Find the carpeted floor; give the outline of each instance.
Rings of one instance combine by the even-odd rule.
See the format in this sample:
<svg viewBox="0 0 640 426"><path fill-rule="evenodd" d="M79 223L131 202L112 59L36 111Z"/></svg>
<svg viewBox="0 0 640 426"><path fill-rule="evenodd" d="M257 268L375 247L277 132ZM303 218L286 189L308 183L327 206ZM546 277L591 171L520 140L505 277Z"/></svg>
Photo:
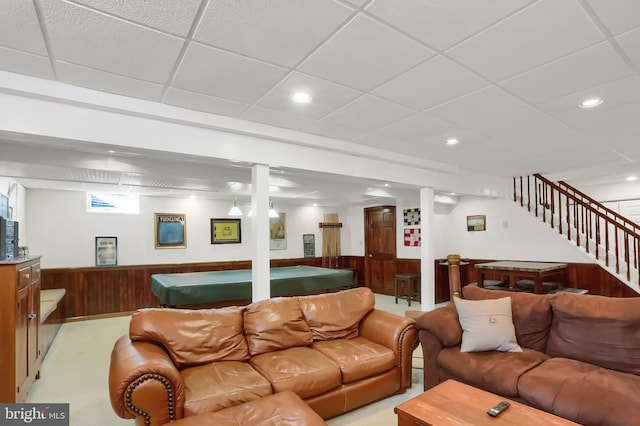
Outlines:
<svg viewBox="0 0 640 426"><path fill-rule="evenodd" d="M116 416L111 407L108 392L108 371L111 351L117 338L128 332L129 316L105 319L84 321L63 324L41 368L41 378L36 381L25 402L42 403L70 403L70 426L99 426L134 425L134 421L122 419ZM422 359L421 348L414 352L413 367L413 387L404 394L394 396L327 421L330 426L385 426L397 424L397 418L392 409L398 404L422 392ZM401 300L395 305L393 297L376 295L376 307L403 316L406 310L421 310L420 304L415 302L409 308L406 301Z"/></svg>

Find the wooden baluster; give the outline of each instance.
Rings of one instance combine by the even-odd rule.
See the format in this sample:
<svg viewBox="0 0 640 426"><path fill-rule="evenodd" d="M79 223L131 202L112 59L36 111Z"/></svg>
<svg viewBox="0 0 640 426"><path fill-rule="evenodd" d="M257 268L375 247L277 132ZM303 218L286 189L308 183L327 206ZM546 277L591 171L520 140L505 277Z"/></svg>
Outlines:
<svg viewBox="0 0 640 426"><path fill-rule="evenodd" d="M521 208L524 204L523 203L523 178L524 177L520 176L520 184L521 204Z"/></svg>
<svg viewBox="0 0 640 426"><path fill-rule="evenodd" d="M614 226L615 232L615 247L616 267L616 273L619 273L619 257L618 240L618 236L619 232L618 231L617 226Z"/></svg>
<svg viewBox="0 0 640 426"><path fill-rule="evenodd" d="M576 243L579 248L580 246L580 232L578 216L578 204L577 204L574 199L574 225L576 232Z"/></svg>
<svg viewBox="0 0 640 426"><path fill-rule="evenodd" d="M555 204L554 199L555 201L554 192L554 188L550 186L551 205L551 209L550 213L551 217L550 219L551 229L555 229L554 219L555 211Z"/></svg>
<svg viewBox="0 0 640 426"><path fill-rule="evenodd" d="M562 192L559 191L558 194L558 207L559 227L559 233L562 234L563 232L563 228L562 223L563 225L562 219L563 221L562 214Z"/></svg>
<svg viewBox="0 0 640 426"><path fill-rule="evenodd" d="M530 177L528 174L527 179L527 206L529 213L531 210L531 205L530 198L531 200L530 187Z"/></svg>
<svg viewBox="0 0 640 426"><path fill-rule="evenodd" d="M538 205L539 189L539 185L537 182L537 177L536 180L534 183L535 195L534 193L535 199L535 216L538 217Z"/></svg>
<svg viewBox="0 0 640 426"><path fill-rule="evenodd" d="M516 202L517 202L516 191L516 177L514 177L513 180L513 201Z"/></svg>
<svg viewBox="0 0 640 426"><path fill-rule="evenodd" d="M629 279L630 281L630 269L629 248L629 243L628 232L625 231L624 234L625 251L624 255L627 271L626 276L628 281Z"/></svg>
<svg viewBox="0 0 640 426"><path fill-rule="evenodd" d="M608 268L609 264L609 251L610 247L609 234L609 224L605 222L605 263Z"/></svg>
<svg viewBox="0 0 640 426"><path fill-rule="evenodd" d="M589 237L590 231L590 211L587 210L586 207L583 207L583 224L585 227L585 238L586 240L585 249L587 253L590 253L590 235Z"/></svg>
<svg viewBox="0 0 640 426"><path fill-rule="evenodd" d="M568 195L566 198L566 211L567 231L567 237L570 241L571 239L571 230L572 228L570 218L570 199Z"/></svg>
<svg viewBox="0 0 640 426"><path fill-rule="evenodd" d="M599 259L599 246L601 241L600 240L600 219L598 214L596 212L596 220L595 225L596 229L595 234L596 232L596 243L595 256L598 261Z"/></svg>

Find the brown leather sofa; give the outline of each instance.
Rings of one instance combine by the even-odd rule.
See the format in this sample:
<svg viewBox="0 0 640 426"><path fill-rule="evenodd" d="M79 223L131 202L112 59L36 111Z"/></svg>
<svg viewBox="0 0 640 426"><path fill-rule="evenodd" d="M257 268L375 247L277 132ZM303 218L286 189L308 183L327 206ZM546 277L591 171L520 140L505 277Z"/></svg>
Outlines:
<svg viewBox="0 0 640 426"><path fill-rule="evenodd" d="M411 386L411 361L413 348L417 338L414 319L401 317L376 309L374 295L369 288L358 288L335 293L307 296L275 298L254 303L247 306L197 310L175 309L141 309L132 315L129 336L122 336L116 343L112 353L109 374L109 390L113 409L121 418L135 418L138 424L161 425L180 418L218 411L279 392L293 391L324 419L332 417L394 394L403 392Z"/></svg>
<svg viewBox="0 0 640 426"><path fill-rule="evenodd" d="M460 345L463 333L454 304L420 315L416 323L424 356L424 389L428 389L447 379L454 379L532 406L584 425L628 426L637 425L640 416L640 298L616 298L560 292L550 295L539 295L484 289L473 286L465 286L462 293L465 299L479 300L510 297L516 337L524 352L460 352Z"/></svg>

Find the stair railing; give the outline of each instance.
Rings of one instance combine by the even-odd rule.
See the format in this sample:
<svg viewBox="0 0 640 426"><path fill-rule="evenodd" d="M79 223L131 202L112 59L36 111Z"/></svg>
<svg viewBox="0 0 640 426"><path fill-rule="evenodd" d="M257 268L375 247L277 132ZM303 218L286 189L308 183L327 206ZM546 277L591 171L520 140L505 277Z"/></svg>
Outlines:
<svg viewBox="0 0 640 426"><path fill-rule="evenodd" d="M640 245L640 230L634 223L564 183L560 185L550 181L539 174L513 179L513 199L545 222L550 224L552 229L558 229L559 234L566 234L567 239L574 241L578 247L583 246L588 253L593 253L598 261L601 257L600 248L604 242L604 262L609 268L611 251L615 257L615 271L619 275L622 260L625 267L627 281L631 281L631 268L638 270ZM595 248L591 248L591 241L594 241ZM557 226L555 222L556 217L559 218ZM640 285L640 273L637 281Z"/></svg>

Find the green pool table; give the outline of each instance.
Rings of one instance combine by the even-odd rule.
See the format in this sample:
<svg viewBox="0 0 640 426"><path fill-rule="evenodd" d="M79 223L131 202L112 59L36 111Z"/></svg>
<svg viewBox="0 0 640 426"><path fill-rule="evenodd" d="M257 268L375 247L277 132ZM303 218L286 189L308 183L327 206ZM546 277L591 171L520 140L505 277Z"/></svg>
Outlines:
<svg viewBox="0 0 640 426"><path fill-rule="evenodd" d="M202 305L228 301L250 300L252 292L252 273L251 269L216 271L166 274L155 274L151 276L151 290L163 306L181 306ZM271 279L271 297L315 293L345 287L351 287L353 283L353 270L335 269L307 266L286 267L272 268L270 273Z"/></svg>

